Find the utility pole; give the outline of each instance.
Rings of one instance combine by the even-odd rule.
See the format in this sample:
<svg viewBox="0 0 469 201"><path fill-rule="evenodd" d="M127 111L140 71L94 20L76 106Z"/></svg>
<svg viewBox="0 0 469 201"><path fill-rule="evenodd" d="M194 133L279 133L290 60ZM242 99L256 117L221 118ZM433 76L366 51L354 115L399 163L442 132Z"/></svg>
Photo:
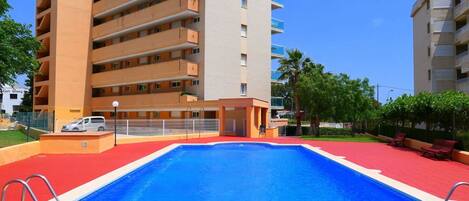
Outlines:
<svg viewBox="0 0 469 201"><path fill-rule="evenodd" d="M378 98L380 98L379 89L380 88L379 83L378 83L376 87L377 95L377 102L380 103L380 99Z"/></svg>

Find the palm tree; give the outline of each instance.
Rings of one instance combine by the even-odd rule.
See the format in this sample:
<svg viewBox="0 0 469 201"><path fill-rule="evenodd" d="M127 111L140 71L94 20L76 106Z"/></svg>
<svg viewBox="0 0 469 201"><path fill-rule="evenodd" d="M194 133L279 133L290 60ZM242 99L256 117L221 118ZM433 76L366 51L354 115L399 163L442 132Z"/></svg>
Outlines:
<svg viewBox="0 0 469 201"><path fill-rule="evenodd" d="M281 74L279 80L283 81L287 81L287 84L291 89L293 93L295 109L296 125L296 135L302 135L301 122L302 118L300 100L297 83L298 83L300 75L303 71L304 68L312 64L311 59L305 56L300 50L296 49L292 49L287 51L287 57L279 60L280 66L278 70Z"/></svg>

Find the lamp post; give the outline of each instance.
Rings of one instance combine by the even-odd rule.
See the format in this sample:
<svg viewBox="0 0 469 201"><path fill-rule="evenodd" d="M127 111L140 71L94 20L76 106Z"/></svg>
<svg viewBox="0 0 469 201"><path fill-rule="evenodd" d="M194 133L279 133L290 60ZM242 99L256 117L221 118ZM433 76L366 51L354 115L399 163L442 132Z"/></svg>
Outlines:
<svg viewBox="0 0 469 201"><path fill-rule="evenodd" d="M117 107L119 106L119 102L118 101L114 101L113 100L112 105L114 108L114 128L115 142L114 146L117 146Z"/></svg>

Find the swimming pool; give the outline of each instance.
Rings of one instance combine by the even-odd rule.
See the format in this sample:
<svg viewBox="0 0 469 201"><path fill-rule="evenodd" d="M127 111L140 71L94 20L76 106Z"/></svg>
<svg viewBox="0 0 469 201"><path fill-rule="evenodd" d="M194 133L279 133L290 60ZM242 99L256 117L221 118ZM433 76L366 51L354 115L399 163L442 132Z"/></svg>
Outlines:
<svg viewBox="0 0 469 201"><path fill-rule="evenodd" d="M186 200L197 201L226 200L261 201L265 200L274 201L287 200L291 201L304 200L418 200L409 195L395 189L336 162L325 156L302 146L283 146L255 143L227 143L212 145L179 145L167 153L126 174L118 179L81 199L82 201L119 200L148 200L177 201Z"/></svg>

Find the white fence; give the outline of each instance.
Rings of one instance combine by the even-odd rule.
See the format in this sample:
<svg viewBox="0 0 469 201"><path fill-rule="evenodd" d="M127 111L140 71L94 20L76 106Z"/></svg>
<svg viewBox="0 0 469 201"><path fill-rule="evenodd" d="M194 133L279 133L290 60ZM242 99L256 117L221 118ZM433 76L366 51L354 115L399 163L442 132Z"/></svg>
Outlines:
<svg viewBox="0 0 469 201"><path fill-rule="evenodd" d="M142 136L164 136L169 135L192 134L199 134L219 132L219 119L178 119L176 120L117 120L116 129L117 127L117 134L125 135ZM114 131L114 120L107 119L105 129L108 131Z"/></svg>

